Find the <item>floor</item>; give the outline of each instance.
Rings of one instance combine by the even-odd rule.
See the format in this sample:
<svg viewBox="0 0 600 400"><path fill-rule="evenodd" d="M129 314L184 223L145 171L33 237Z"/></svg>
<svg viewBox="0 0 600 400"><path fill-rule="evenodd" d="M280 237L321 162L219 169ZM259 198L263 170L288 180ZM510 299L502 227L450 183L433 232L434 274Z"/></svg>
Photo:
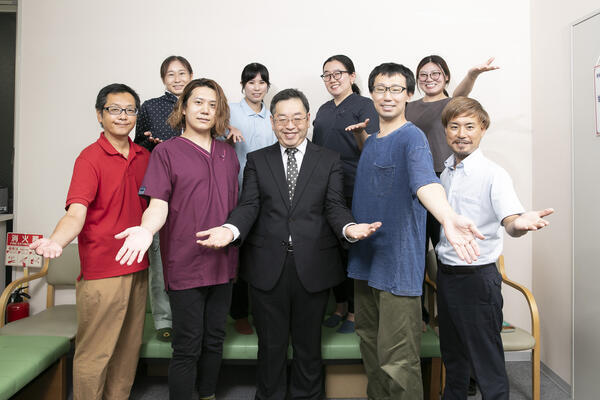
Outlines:
<svg viewBox="0 0 600 400"><path fill-rule="evenodd" d="M217 400L246 400L253 399L255 388L254 365L224 365L222 368L219 386L217 390ZM522 361L507 362L507 370L511 386L510 391L510 400L516 400L531 399L531 376L530 363ZM139 400L149 400L168 399L167 377L150 377L140 374L136 379L130 399ZM570 395L564 392L560 386L553 382L551 378L542 373L541 380L541 398L545 400L570 400ZM469 397L469 400L481 399L479 392L477 396Z"/></svg>

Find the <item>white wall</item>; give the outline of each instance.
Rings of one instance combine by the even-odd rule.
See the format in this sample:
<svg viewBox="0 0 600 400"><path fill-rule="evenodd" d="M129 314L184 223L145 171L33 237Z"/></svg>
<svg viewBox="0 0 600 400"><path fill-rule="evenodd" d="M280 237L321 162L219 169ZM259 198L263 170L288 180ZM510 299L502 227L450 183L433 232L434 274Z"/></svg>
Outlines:
<svg viewBox="0 0 600 400"><path fill-rule="evenodd" d="M571 56L570 27L573 22L598 8L598 2L593 0L559 1L532 0L531 13L532 56L531 60L532 74L533 182L533 205L537 208L552 206L558 211L552 218L552 228L535 235L533 242L533 290L540 309L542 341L542 361L568 383L572 383L572 239L572 211L571 190L572 186L571 131Z"/></svg>
<svg viewBox="0 0 600 400"><path fill-rule="evenodd" d="M253 61L262 62L269 68L273 85L270 95L285 87L297 87L307 93L313 112L329 97L319 77L323 61L332 54L343 53L351 56L357 68L359 85L367 93L366 79L372 68L384 61L402 62L413 70L423 56L434 53L442 55L451 66L453 86L464 76L469 67L495 55L502 70L481 76L472 95L480 100L490 113L493 123L481 145L487 155L505 167L514 178L516 188L526 208L531 206L530 11L528 1L511 0L503 2L460 1L398 2L353 0L333 4L313 0L294 4L277 1L232 2L184 1L175 3L160 1L117 1L89 2L66 0L49 2L20 0L18 45L15 230L49 234L61 216L74 161L80 150L98 138L99 130L93 109L96 93L103 85L117 81L129 84L145 99L162 94L158 70L163 59L170 54L184 55L193 65L196 77L212 77L222 85L231 101L240 100L239 75L244 65ZM506 240L505 251L509 276L531 288L531 238L519 240ZM508 290L505 297L505 318L527 328L530 324L522 302ZM45 292L36 289L33 311L40 310ZM72 293L58 295L58 302L73 302Z"/></svg>

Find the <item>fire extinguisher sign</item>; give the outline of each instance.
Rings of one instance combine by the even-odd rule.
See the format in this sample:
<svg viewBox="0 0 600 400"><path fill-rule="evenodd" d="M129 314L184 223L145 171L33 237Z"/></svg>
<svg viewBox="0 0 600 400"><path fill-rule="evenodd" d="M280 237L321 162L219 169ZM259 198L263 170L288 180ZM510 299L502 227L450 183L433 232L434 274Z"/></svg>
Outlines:
<svg viewBox="0 0 600 400"><path fill-rule="evenodd" d="M43 260L42 256L36 254L34 250L29 249L29 245L35 241L43 237L43 235L37 234L7 233L5 261L5 265L9 266L30 267L42 267Z"/></svg>

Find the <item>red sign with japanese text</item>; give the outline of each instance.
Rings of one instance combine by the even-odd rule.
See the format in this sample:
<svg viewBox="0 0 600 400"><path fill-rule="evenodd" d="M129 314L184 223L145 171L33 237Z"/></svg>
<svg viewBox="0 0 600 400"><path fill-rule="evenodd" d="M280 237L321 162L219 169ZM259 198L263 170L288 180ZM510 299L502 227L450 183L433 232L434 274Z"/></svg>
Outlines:
<svg viewBox="0 0 600 400"><path fill-rule="evenodd" d="M36 254L34 250L29 249L29 245L35 241L43 237L43 235L38 234L7 233L5 265L9 266L32 267L41 267L43 262L42 256Z"/></svg>

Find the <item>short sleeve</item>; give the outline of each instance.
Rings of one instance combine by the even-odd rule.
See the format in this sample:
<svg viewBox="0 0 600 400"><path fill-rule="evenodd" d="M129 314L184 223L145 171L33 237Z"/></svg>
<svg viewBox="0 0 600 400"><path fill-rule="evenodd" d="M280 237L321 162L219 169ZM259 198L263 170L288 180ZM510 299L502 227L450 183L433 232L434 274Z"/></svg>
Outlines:
<svg viewBox="0 0 600 400"><path fill-rule="evenodd" d="M500 221L509 216L523 213L525 211L516 194L512 180L508 173L503 168L497 168L492 181L490 195L493 209L498 221Z"/></svg>
<svg viewBox="0 0 600 400"><path fill-rule="evenodd" d="M151 154L147 169L141 186L139 190L139 195L146 196L150 198L157 198L169 202L171 197L172 185L172 172L167 147L163 144L159 144Z"/></svg>
<svg viewBox="0 0 600 400"><path fill-rule="evenodd" d="M409 179L409 185L412 195L415 196L418 189L423 186L433 183L440 183L433 169L433 162L431 152L425 136L420 132L418 133L422 136L422 140L415 137L407 150L407 167Z"/></svg>
<svg viewBox="0 0 600 400"><path fill-rule="evenodd" d="M365 98L363 105L360 110L359 122L363 122L365 119L369 118L370 120L367 126L366 130L368 134L372 134L379 131L379 116L375 108L372 100Z"/></svg>
<svg viewBox="0 0 600 400"><path fill-rule="evenodd" d="M73 173L66 201L66 209L68 209L69 205L75 203L79 203L87 207L92 203L96 196L99 179L98 172L94 167L90 161L80 155L75 162Z"/></svg>

